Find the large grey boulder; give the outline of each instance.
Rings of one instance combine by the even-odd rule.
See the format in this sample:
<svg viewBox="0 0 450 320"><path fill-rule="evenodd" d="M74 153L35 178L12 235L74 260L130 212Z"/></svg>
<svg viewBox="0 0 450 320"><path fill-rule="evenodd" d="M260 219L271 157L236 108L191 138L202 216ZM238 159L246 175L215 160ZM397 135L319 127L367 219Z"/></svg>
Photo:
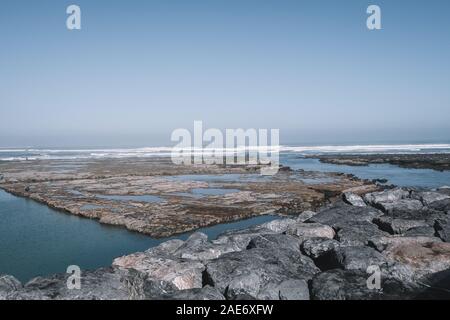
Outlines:
<svg viewBox="0 0 450 320"><path fill-rule="evenodd" d="M7 299L10 294L17 291L22 289L22 285L21 282L14 277L10 275L0 275L0 300L3 300Z"/></svg>
<svg viewBox="0 0 450 320"><path fill-rule="evenodd" d="M313 211L308 210L303 212L297 216L295 220L298 222L304 222L310 219L316 215L317 213Z"/></svg>
<svg viewBox="0 0 450 320"><path fill-rule="evenodd" d="M353 206L365 207L367 205L364 201L362 197L354 193L350 192L345 192L342 197L345 202Z"/></svg>
<svg viewBox="0 0 450 320"><path fill-rule="evenodd" d="M279 219L268 222L261 225L262 228L267 229L276 233L282 233L286 231L289 227L297 222L295 219L286 218L284 219Z"/></svg>
<svg viewBox="0 0 450 320"><path fill-rule="evenodd" d="M450 217L446 217L446 219L439 219L437 220L435 225L435 229L438 235L442 240L446 242L450 242Z"/></svg>
<svg viewBox="0 0 450 320"><path fill-rule="evenodd" d="M436 233L436 229L430 226L420 226L418 227L414 227L410 229L403 233L404 236L411 237L420 237L418 236L427 237L434 237Z"/></svg>
<svg viewBox="0 0 450 320"><path fill-rule="evenodd" d="M311 298L314 300L360 300L381 299L381 290L369 289L367 285L368 274L358 270L348 270L334 269L319 274L314 277L311 284Z"/></svg>
<svg viewBox="0 0 450 320"><path fill-rule="evenodd" d="M167 300L225 300L225 298L221 292L217 289L210 286L204 286L206 287L175 291L174 293L163 296L162 299Z"/></svg>
<svg viewBox="0 0 450 320"><path fill-rule="evenodd" d="M374 208L368 206L366 207L359 207L353 206L340 202L330 207L320 211L319 213L306 222L319 223L333 227L344 224L348 222L363 221L370 222L376 217L383 215L382 212Z"/></svg>
<svg viewBox="0 0 450 320"><path fill-rule="evenodd" d="M335 228L338 230L337 233L336 240L338 240L342 246L362 246L367 245L370 239L385 236L389 234L381 230L374 224L370 222L366 221L357 221L349 221L339 222L335 224Z"/></svg>
<svg viewBox="0 0 450 320"><path fill-rule="evenodd" d="M431 203L429 206L431 209L444 212L449 212L450 210L450 199L442 199L444 200L439 200Z"/></svg>
<svg viewBox="0 0 450 320"><path fill-rule="evenodd" d="M294 253L298 253L300 249L301 240L299 238L285 234L264 234L253 237L252 239L247 247L247 249L259 248L274 252L275 255L282 251L289 255L291 250Z"/></svg>
<svg viewBox="0 0 450 320"><path fill-rule="evenodd" d="M272 296L274 291L277 292L281 283L285 281L294 279L307 281L316 273L320 271L314 264L311 259L301 254L299 250L293 250L286 248L279 250L272 249L273 245L268 245L264 247L254 247L253 249L225 254L219 258L208 263L206 267L205 275L206 283L218 288L228 299L257 299ZM272 295L268 295L270 290Z"/></svg>
<svg viewBox="0 0 450 320"><path fill-rule="evenodd" d="M437 192L447 195L449 195L450 197L450 186L443 186L439 188L438 187Z"/></svg>
<svg viewBox="0 0 450 320"><path fill-rule="evenodd" d="M260 291L258 295L258 299L265 300L309 300L310 298L309 289L307 281L300 279L291 279L283 281L277 285L270 285Z"/></svg>
<svg viewBox="0 0 450 320"><path fill-rule="evenodd" d="M429 206L438 201L441 201L446 199L450 199L450 195L445 194L440 192L428 191L425 191L421 192L413 192L411 196L412 198L420 200L423 204L425 206Z"/></svg>
<svg viewBox="0 0 450 320"><path fill-rule="evenodd" d="M245 249L253 237L266 234L277 234L277 232L267 229L262 225L248 229L233 231L229 231L222 234L216 239L210 242L216 245L225 245L233 247L235 251L240 251Z"/></svg>
<svg viewBox="0 0 450 320"><path fill-rule="evenodd" d="M339 242L333 239L325 238L312 238L302 242L301 249L303 253L314 260L317 265L317 260L324 256L332 250L340 246Z"/></svg>
<svg viewBox="0 0 450 320"><path fill-rule="evenodd" d="M387 263L387 259L380 253L374 249L366 246L349 246L347 247L338 247L334 249L329 252L330 260L335 266L347 270L357 270L366 271L369 266L376 266L380 268Z"/></svg>
<svg viewBox="0 0 450 320"><path fill-rule="evenodd" d="M316 275L313 279L311 285L311 298L315 300L395 300L419 298L422 293L429 288L422 285L411 283L406 283L394 278L389 278L381 277L380 289L374 288L368 286L368 281L371 274L360 270L348 270L334 269Z"/></svg>
<svg viewBox="0 0 450 320"><path fill-rule="evenodd" d="M49 277L38 277L30 281L20 289L10 293L7 298L14 300L122 300L129 299L128 291L121 281L121 276L113 271L110 267L93 271L83 271L81 274L80 289L70 289L67 285L69 278L69 274L62 274Z"/></svg>
<svg viewBox="0 0 450 320"><path fill-rule="evenodd" d="M396 201L390 202L379 202L377 206L378 207L385 213L394 216L398 215L404 212L409 212L418 211L422 209L423 205L421 201L414 199L401 199Z"/></svg>
<svg viewBox="0 0 450 320"><path fill-rule="evenodd" d="M159 297L165 294L169 294L175 291L202 287L202 273L205 268L204 264L194 260L183 259L176 256L176 251L185 243L172 242L169 244L164 244L141 253L137 253L117 258L113 262L113 266L122 276L123 280L129 291L129 295L134 299L142 299ZM194 241L201 239L201 236Z"/></svg>
<svg viewBox="0 0 450 320"><path fill-rule="evenodd" d="M424 220L413 220L399 219L393 218L389 216L382 216L374 219L373 222L382 230L390 233L391 234L402 234L413 228L422 227L429 227L428 223Z"/></svg>
<svg viewBox="0 0 450 320"><path fill-rule="evenodd" d="M396 188L394 189L388 190L366 194L363 199L369 204L373 206L378 207L381 205L379 204L385 204L391 202L396 202L402 199L408 198L410 194L410 192L406 190L400 188Z"/></svg>
<svg viewBox="0 0 450 320"><path fill-rule="evenodd" d="M222 254L237 251L241 249L237 246L231 243L215 244L208 241L207 235L202 233L196 232L189 237L185 242L172 253L175 256L184 259L192 260L203 261L211 260L217 258Z"/></svg>
<svg viewBox="0 0 450 320"><path fill-rule="evenodd" d="M287 234L292 235L297 237L303 241L310 238L317 238L317 237L333 239L335 235L335 231L329 226L318 223L297 223L290 226L286 232Z"/></svg>

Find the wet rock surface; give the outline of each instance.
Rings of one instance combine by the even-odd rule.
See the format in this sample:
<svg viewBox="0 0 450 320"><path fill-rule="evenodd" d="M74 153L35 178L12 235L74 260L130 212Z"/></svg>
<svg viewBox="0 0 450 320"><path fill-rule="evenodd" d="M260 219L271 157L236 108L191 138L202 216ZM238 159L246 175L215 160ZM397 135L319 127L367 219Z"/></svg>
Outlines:
<svg viewBox="0 0 450 320"><path fill-rule="evenodd" d="M71 290L67 288L68 275L56 275L52 277L37 278L23 285L11 276L0 276L0 299L233 299L329 300L342 299L450 299L450 244L448 240L448 214L441 205L430 208L435 203L444 200L429 191L414 191L403 189L392 189L363 196L366 206L338 201L315 212L304 212L294 216L238 231L229 231L212 240L202 233L194 233L186 241L170 240L146 251L129 255L115 259L111 268L82 272L81 290ZM404 206L408 202L400 218L393 216L391 208ZM418 211L423 219L417 219ZM420 201L420 206L414 201Z"/></svg>

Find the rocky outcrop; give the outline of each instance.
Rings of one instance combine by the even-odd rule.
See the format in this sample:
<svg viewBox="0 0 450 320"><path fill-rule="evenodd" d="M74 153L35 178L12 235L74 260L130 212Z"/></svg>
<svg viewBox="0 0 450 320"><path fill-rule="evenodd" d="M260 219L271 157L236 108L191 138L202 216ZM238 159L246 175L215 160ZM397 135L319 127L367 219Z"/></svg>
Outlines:
<svg viewBox="0 0 450 320"><path fill-rule="evenodd" d="M450 195L445 194L440 192L426 191L425 192L421 192L413 193L412 197L421 201L425 206L429 206L436 202L450 199Z"/></svg>
<svg viewBox="0 0 450 320"><path fill-rule="evenodd" d="M171 294L164 295L161 299L170 300L225 300L225 298L221 292L216 288L206 285L205 287L199 288L184 290L177 291Z"/></svg>
<svg viewBox="0 0 450 320"><path fill-rule="evenodd" d="M10 295L22 289L22 284L17 279L12 276L8 275L0 275L0 300L4 300L8 298Z"/></svg>
<svg viewBox="0 0 450 320"><path fill-rule="evenodd" d="M146 251L116 258L111 268L83 272L80 291L67 289L67 275L37 278L24 285L11 276L0 276L0 299L215 299L272 299L291 300L314 299L386 299L449 298L450 286L450 267L449 218L446 201L439 192L392 189L365 195L363 206L359 199L346 196L344 201L339 201L317 212L308 211L288 218L279 219L243 230L225 232L211 242L204 233L193 233L186 241L170 240ZM371 285L371 275L379 275L379 287Z"/></svg>
<svg viewBox="0 0 450 320"><path fill-rule="evenodd" d="M80 289L69 289L67 284L70 280L68 275L57 275L45 278L39 277L32 280L22 286L18 280L9 278L5 281L4 275L0 280L0 299L19 300L120 300L129 298L128 293L122 282L120 275L110 268L93 271L83 271L80 281L81 285ZM9 288L4 290L5 286Z"/></svg>
<svg viewBox="0 0 450 320"><path fill-rule="evenodd" d="M376 217L383 215L382 212L372 207L358 207L349 205L342 202L338 202L332 206L325 208L319 212L313 217L306 222L312 222L319 223L333 227L344 225L348 222L360 221L371 222Z"/></svg>
<svg viewBox="0 0 450 320"><path fill-rule="evenodd" d="M354 206L364 207L367 206L362 197L356 194L350 192L347 192L343 193L343 200L347 203Z"/></svg>
<svg viewBox="0 0 450 320"><path fill-rule="evenodd" d="M435 224L435 228L436 232L438 235L443 241L450 242L450 216L448 216L444 218L446 219L438 219Z"/></svg>
<svg viewBox="0 0 450 320"><path fill-rule="evenodd" d="M295 223L290 226L286 232L288 234L293 235L302 239L303 240L310 238L320 237L325 238L333 239L335 235L335 231L329 226L318 223Z"/></svg>
<svg viewBox="0 0 450 320"><path fill-rule="evenodd" d="M233 253L226 254L210 262L206 266L205 277L208 284L218 288L229 299L258 299L279 297L281 293L286 297L290 296L286 290L301 279L307 289L307 280L311 279L314 274L320 271L311 259L301 254L300 249L300 240L289 235L279 234L258 236L252 239L247 250Z"/></svg>
<svg viewBox="0 0 450 320"><path fill-rule="evenodd" d="M392 234L403 234L410 230L414 228L423 227L427 227L428 225L425 220L418 220L396 219L389 216L383 216L374 219L374 223L378 225L380 229L388 232Z"/></svg>
<svg viewBox="0 0 450 320"><path fill-rule="evenodd" d="M409 197L410 193L408 190L400 189L402 188L397 188L397 189L381 191L382 192L376 192L365 195L364 200L369 204L376 207L380 206L387 203L393 203L406 198Z"/></svg>

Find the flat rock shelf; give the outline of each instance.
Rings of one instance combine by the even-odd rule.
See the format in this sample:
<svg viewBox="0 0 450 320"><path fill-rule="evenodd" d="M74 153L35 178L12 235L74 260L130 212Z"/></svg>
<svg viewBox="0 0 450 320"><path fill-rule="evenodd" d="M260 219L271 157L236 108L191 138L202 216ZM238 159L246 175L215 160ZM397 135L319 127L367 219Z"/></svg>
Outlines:
<svg viewBox="0 0 450 320"><path fill-rule="evenodd" d="M119 226L158 238L167 237L222 223L235 221L268 214L280 214L287 215L319 207L346 190L362 193L376 190L377 186L367 181L360 180L346 174L297 171L283 168L276 175L268 177L259 175L259 166L242 166L228 167L215 165L181 166L174 165L169 158L133 158L126 159L30 161L14 162L0 162L0 170L2 177L0 187L12 194L34 200L67 213L94 219L104 224Z"/></svg>

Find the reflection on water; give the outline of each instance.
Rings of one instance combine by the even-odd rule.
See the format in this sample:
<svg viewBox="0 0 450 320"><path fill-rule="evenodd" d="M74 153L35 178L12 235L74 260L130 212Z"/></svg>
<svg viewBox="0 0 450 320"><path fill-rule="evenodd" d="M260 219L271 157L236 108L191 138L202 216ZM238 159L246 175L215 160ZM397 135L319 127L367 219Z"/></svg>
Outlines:
<svg viewBox="0 0 450 320"><path fill-rule="evenodd" d="M338 172L353 174L358 177L364 179L388 179L388 183L399 186L420 187L434 188L450 184L450 171L441 172L430 169L412 169L402 168L394 165L386 164L372 164L368 166L358 166L338 165L325 163L321 163L318 159L308 159L302 158L297 154L282 154L280 160L283 165L289 166L293 169L302 169L307 171Z"/></svg>

